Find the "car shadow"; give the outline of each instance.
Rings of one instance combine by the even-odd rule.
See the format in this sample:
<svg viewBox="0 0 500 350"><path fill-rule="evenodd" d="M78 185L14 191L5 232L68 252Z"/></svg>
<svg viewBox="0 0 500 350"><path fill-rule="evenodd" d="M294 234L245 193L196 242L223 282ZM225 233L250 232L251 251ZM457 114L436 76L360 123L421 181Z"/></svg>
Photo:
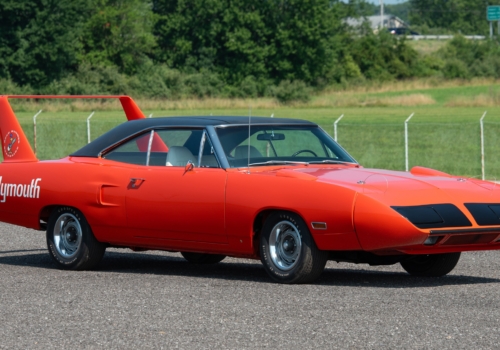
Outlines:
<svg viewBox="0 0 500 350"><path fill-rule="evenodd" d="M0 254L4 254L19 253L26 252L43 251L47 251L47 249L25 249L23 250L16 250L4 251L0 251Z"/></svg>
<svg viewBox="0 0 500 350"><path fill-rule="evenodd" d="M359 287L382 288L412 288L431 287L461 285L467 285L491 283L500 283L500 279L495 278L472 276L451 274L441 277L420 277L412 276L405 272L391 271L380 271L373 267L373 270L365 270L361 268L345 269L326 269L316 283L322 285L354 286Z"/></svg>
<svg viewBox="0 0 500 350"><path fill-rule="evenodd" d="M207 279L232 281L230 280L264 283L274 283L266 273L260 262L247 260L240 262L232 260L211 265L193 264L189 263L181 257L138 253L116 252L107 252L96 270L102 273L112 273L149 274L168 276L182 276ZM367 270L361 267L352 269L326 268L321 277L313 284L328 286L345 286L377 288L411 288L432 287L456 285L467 285L491 283L500 283L500 279L494 278L460 275L449 275L439 278L413 277L404 272L391 271ZM37 251L45 251L45 249L34 249L30 250L0 251L0 264L4 265L23 266L48 269L57 269L56 265L47 253L18 254Z"/></svg>

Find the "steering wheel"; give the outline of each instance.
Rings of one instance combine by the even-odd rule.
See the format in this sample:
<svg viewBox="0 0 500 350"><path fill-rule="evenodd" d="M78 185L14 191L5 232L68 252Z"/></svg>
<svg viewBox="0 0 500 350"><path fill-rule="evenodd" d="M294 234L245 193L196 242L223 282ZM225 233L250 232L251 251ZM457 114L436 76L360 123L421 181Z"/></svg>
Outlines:
<svg viewBox="0 0 500 350"><path fill-rule="evenodd" d="M302 150L300 150L296 152L292 155L292 157L296 157L298 155L302 153L310 153L316 157L318 157L318 155L314 152L312 150L304 149Z"/></svg>

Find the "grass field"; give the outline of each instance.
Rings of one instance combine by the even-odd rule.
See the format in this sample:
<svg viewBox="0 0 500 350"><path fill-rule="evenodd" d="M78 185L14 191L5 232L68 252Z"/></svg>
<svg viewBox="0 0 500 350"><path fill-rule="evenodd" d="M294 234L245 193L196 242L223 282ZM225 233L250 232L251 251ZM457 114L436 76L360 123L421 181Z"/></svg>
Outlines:
<svg viewBox="0 0 500 350"><path fill-rule="evenodd" d="M496 155L500 145L500 83L486 80L468 82L416 82L389 84L354 89L350 91L331 91L315 97L310 103L291 106L281 106L271 99L249 100L227 100L137 101L147 115L159 116L188 115L244 115L301 118L316 122L333 136L333 123L341 114L345 115L338 125L338 140L363 166L401 170L405 169L404 146L404 122L409 115L415 113L409 124L409 167L416 165L426 166L459 175L481 177L480 128L479 120L485 111L485 146L486 176L490 179L500 179L500 161ZM14 101L14 109L28 137L33 145L33 116L39 108L45 109L37 118L37 154L40 159L50 159L62 157L87 143L87 128L86 119L92 110L97 110L91 120L91 140L125 120L119 104L104 104L100 103L82 104L37 104Z"/></svg>
<svg viewBox="0 0 500 350"><path fill-rule="evenodd" d="M422 54L429 54L437 51L441 48L447 44L448 40L407 40L407 43L412 47L418 52Z"/></svg>

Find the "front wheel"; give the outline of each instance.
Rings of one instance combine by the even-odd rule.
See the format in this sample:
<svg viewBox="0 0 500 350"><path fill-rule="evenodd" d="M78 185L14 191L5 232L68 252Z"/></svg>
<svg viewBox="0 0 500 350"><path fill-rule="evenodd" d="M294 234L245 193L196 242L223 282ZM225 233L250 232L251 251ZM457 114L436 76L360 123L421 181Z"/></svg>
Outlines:
<svg viewBox="0 0 500 350"><path fill-rule="evenodd" d="M328 253L318 249L304 221L296 214L285 212L274 212L267 219L262 229L260 240L260 252L261 260L268 274L276 281L289 284L296 283L308 283L317 279L323 271L328 258Z"/></svg>
<svg viewBox="0 0 500 350"><path fill-rule="evenodd" d="M100 262L105 252L106 246L95 238L90 227L82 213L77 209L70 207L59 207L53 211L49 219L46 235L49 254L59 267L64 269L81 270L92 269Z"/></svg>
<svg viewBox="0 0 500 350"><path fill-rule="evenodd" d="M439 254L415 256L414 258L400 263L404 270L406 270L410 275L428 277L440 277L446 275L454 269L460 259L461 253L456 253Z"/></svg>

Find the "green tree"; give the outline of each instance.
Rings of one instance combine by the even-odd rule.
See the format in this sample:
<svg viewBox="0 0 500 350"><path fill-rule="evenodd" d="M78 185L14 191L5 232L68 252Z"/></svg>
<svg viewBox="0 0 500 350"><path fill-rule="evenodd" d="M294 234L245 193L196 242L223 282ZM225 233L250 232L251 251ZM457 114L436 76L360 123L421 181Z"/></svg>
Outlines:
<svg viewBox="0 0 500 350"><path fill-rule="evenodd" d="M338 2L333 2L325 0L294 0L280 1L272 1L273 7L271 12L267 18L267 24L272 34L271 40L274 51L270 63L272 77L278 80L301 80L311 84L316 84L324 80L329 81L333 78L332 73L334 68L338 61L338 55L340 48L340 42L339 35L344 32L340 10Z"/></svg>
<svg viewBox="0 0 500 350"><path fill-rule="evenodd" d="M21 85L43 86L54 80L58 79L68 72L74 70L78 64L77 57L80 46L78 37L83 21L83 16L89 8L88 0L59 1L55 0L1 0L0 5L0 76L6 77Z"/></svg>
<svg viewBox="0 0 500 350"><path fill-rule="evenodd" d="M34 11L32 2L12 0L9 1L5 0L0 3L0 78L10 78L10 66L12 62L12 57L20 43L17 34L21 28L26 26L28 22L27 16L23 16L24 13L29 12L33 13Z"/></svg>
<svg viewBox="0 0 500 350"><path fill-rule="evenodd" d="M240 82L247 76L263 77L267 75L267 68L265 63L270 51L268 35L269 31L263 20L269 6L263 1L250 2L243 0L157 0L154 5L154 11L161 16L155 27L158 45L155 57L161 62L165 62L171 67L187 72L202 71L213 71L223 74L229 82Z"/></svg>
<svg viewBox="0 0 500 350"><path fill-rule="evenodd" d="M449 30L467 35L487 34L489 30L489 25L486 19L486 10L488 5L500 5L500 0L449 0L445 1L441 0L410 0L412 11L410 15L411 23L415 25L425 25L431 28L441 28L445 30Z"/></svg>
<svg viewBox="0 0 500 350"><path fill-rule="evenodd" d="M321 80L328 80L337 60L337 53L340 45L337 36L343 29L340 13L345 6L341 1L318 0L257 0L253 1L237 0L155 0L154 10L160 17L155 28L158 44L155 57L161 62L167 63L170 67L186 71L212 70L222 75L226 81L232 84L240 83L247 77L252 76L258 79L289 80L302 80L308 83L316 83Z"/></svg>
<svg viewBox="0 0 500 350"><path fill-rule="evenodd" d="M417 52L405 43L404 39L400 39L385 31L375 34L369 29L364 35L352 41L349 49L349 53L361 72L366 78L374 80L386 80L410 78L416 75L419 61Z"/></svg>
<svg viewBox="0 0 500 350"><path fill-rule="evenodd" d="M152 52L156 44L152 31L155 19L149 2L142 0L92 0L92 12L89 19L85 24L81 37L82 45L81 61L94 66L117 66L121 71L131 74L136 72L138 66L145 61Z"/></svg>

